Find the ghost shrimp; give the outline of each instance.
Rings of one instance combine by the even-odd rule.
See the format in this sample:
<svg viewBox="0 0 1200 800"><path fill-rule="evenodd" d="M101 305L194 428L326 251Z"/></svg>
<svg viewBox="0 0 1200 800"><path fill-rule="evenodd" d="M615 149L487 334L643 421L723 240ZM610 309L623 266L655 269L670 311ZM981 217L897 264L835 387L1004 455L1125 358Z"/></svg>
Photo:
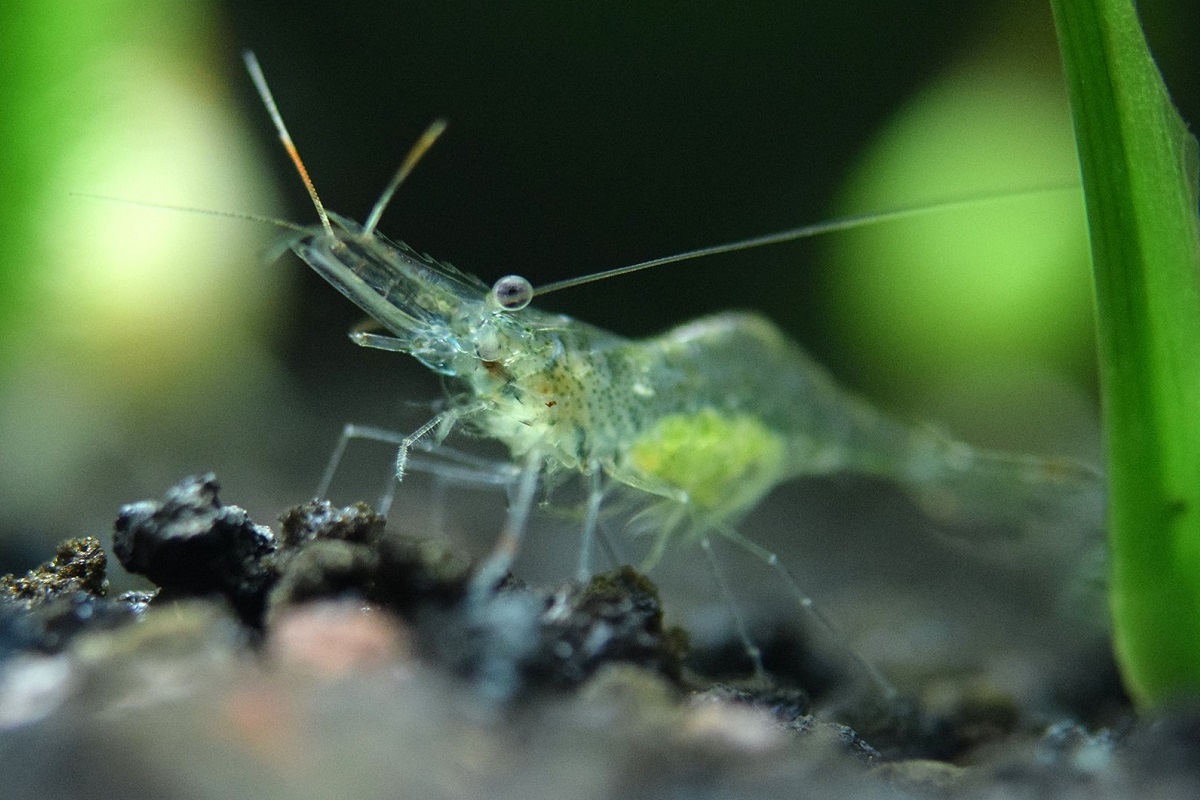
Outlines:
<svg viewBox="0 0 1200 800"><path fill-rule="evenodd" d="M993 527L1017 534L1028 516L1061 511L1075 501L1094 502L1100 485L1095 471L1073 462L985 453L929 429L900 424L837 386L827 373L767 319L748 313L722 313L689 322L647 339L634 340L529 304L534 296L581 282L571 281L534 290L525 279L510 275L491 285L379 234L375 229L394 191L445 126L436 122L412 150L362 225L325 210L288 134L255 58L247 53L247 67L320 216L320 224L299 229L288 241L295 254L371 317L384 332L357 331L351 336L357 344L408 354L447 379L452 388L443 410L412 434L402 436L370 428L347 427L321 485L324 490L349 438L377 438L398 445L396 477L401 479L414 446L435 448L458 426L504 443L517 466L496 478L516 488L497 545L474 577L473 596L486 599L513 564L538 487L579 474L587 487L579 566L586 576L602 504L615 493L638 498L637 522L656 536L644 566L651 567L678 541L701 545L719 578L710 547L714 536L730 540L780 572L803 607L817 614L777 556L736 531L737 522L776 485L800 477L849 472L881 477L902 486L932 518L952 520L971 532ZM791 231L618 270L612 274L684 258L798 238L826 228L851 226L846 222ZM762 664L739 619L738 627L758 670Z"/></svg>

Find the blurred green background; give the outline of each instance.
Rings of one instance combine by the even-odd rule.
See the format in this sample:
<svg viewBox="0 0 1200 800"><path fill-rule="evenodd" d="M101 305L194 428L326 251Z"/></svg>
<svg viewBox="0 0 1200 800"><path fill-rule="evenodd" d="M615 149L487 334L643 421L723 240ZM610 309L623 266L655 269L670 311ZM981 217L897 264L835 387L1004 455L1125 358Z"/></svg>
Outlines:
<svg viewBox="0 0 1200 800"><path fill-rule="evenodd" d="M318 188L329 207L361 220L413 139L436 116L451 126L393 203L380 229L490 281L512 271L542 282L851 213L1073 181L1074 155L1049 12L1042 4L888 0L607 4L505 3L224 3L177 0L10 0L0 23L0 182L5 202L0 291L0 571L26 568L44 554L45 540L106 531L120 503L155 495L187 473L213 469L230 498L264 521L311 493L343 421L412 429L429 415L419 404L439 396L438 382L404 357L357 349L343 335L360 315L291 258L264 264L274 230L250 223L152 210L70 195L78 192L311 221L314 217L241 67L240 49L255 49ZM1085 234L1076 196L1013 201L646 273L554 296L549 306L625 334L642 336L708 311L756 308L787 329L845 382L909 419L933 421L976 443L1097 458L1098 448ZM1162 2L1145 10L1149 32L1185 118L1198 119L1192 7ZM339 501L375 495L390 456L364 445L334 489Z"/></svg>

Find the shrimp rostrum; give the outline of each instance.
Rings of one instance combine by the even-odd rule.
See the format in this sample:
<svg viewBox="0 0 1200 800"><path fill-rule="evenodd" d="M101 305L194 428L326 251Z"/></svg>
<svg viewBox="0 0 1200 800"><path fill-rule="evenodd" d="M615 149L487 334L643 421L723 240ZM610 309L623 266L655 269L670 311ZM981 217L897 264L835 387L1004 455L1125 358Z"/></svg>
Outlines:
<svg viewBox="0 0 1200 800"><path fill-rule="evenodd" d="M498 546L477 575L476 590L489 592L511 567L539 483L581 474L588 491L580 563L584 573L603 499L620 489L645 498L637 515L639 526L655 531L647 565L652 565L677 539L698 542L708 552L711 537L725 536L778 569L785 569L770 552L736 532L736 523L774 487L792 478L850 472L882 477L901 485L931 517L956 520L969 530L986 524L1020 534L1022 517L1065 508L1073 497L1095 503L1100 484L1096 472L1078 463L987 453L953 440L932 429L903 425L839 388L827 373L766 318L749 313L722 313L689 322L651 338L634 340L527 304L536 293L524 279L511 275L492 285L377 234L374 228L392 192L442 128L436 124L417 145L363 225L324 211L297 157L293 155L321 216L323 224L301 229L290 241L291 250L387 331L352 334L358 344L407 353L446 378L452 389L445 409L416 433L399 439L398 477L403 472L409 448L424 436L434 446L458 425L503 443L512 454L514 495ZM295 152L252 55L246 61L289 152Z"/></svg>

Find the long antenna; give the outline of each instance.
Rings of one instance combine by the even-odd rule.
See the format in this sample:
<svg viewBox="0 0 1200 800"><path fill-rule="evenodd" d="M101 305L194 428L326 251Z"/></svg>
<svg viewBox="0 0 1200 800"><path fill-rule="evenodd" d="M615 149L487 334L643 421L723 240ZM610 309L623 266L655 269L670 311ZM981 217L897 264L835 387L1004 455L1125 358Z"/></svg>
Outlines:
<svg viewBox="0 0 1200 800"><path fill-rule="evenodd" d="M854 216L808 225L719 245L706 247L578 277L549 283L535 289L532 296L539 296L582 285L663 265L792 241L832 232L859 228L878 223L910 217L936 210L955 209L999 200L1079 189L1077 184L1033 188L995 194L970 196L937 203Z"/></svg>
<svg viewBox="0 0 1200 800"><path fill-rule="evenodd" d="M248 212L226 211L131 199L88 192L69 192L71 196L93 199L162 211L181 212L191 214L248 221L267 224L288 230L303 232L308 229L304 226L287 221Z"/></svg>
<svg viewBox="0 0 1200 800"><path fill-rule="evenodd" d="M243 52L243 58L252 80L275 126L278 135L284 147L296 168L313 202L323 227L328 235L332 237L335 235L326 210L318 195L314 185L288 131L265 79L263 72L253 51L247 50Z"/></svg>

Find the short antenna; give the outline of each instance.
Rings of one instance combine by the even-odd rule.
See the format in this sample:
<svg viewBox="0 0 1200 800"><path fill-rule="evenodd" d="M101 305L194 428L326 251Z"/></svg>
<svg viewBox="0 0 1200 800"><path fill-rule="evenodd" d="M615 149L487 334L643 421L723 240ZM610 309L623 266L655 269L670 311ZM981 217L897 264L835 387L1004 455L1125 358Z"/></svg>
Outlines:
<svg viewBox="0 0 1200 800"><path fill-rule="evenodd" d="M335 235L326 210L318 195L314 185L287 129L270 90L256 56L252 51L246 49L243 53L243 58L252 80L272 120L280 140L296 168L312 200L324 229L330 237Z"/></svg>
<svg viewBox="0 0 1200 800"><path fill-rule="evenodd" d="M364 224L362 234L369 235L374 231L395 192L412 171L416 164L432 146L437 139L445 130L447 126L446 120L440 118L433 121L412 147L397 171L387 185L372 209Z"/></svg>

